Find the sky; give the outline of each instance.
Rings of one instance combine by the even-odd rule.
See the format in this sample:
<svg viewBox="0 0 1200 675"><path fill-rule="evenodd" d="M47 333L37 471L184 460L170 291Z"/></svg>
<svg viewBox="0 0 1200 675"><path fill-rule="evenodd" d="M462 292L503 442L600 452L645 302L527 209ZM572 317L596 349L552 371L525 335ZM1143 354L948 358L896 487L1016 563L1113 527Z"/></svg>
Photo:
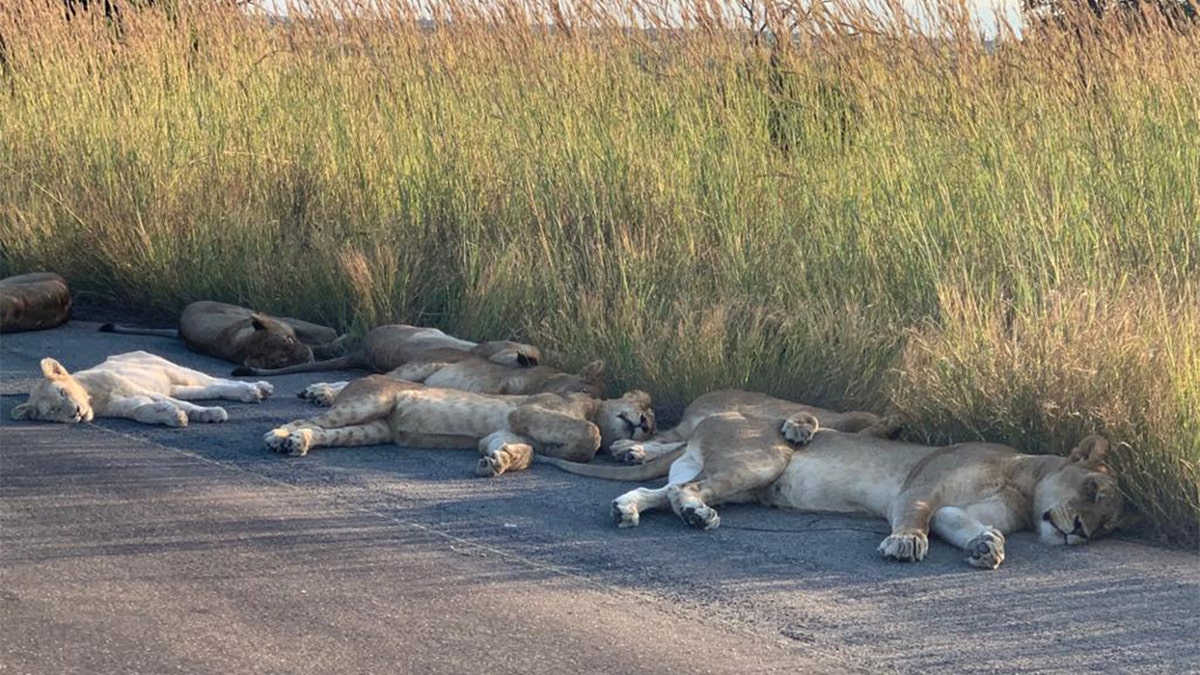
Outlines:
<svg viewBox="0 0 1200 675"><path fill-rule="evenodd" d="M981 34L985 37L992 38L997 34L998 17L1006 18L1010 25L1019 28L1020 21L1019 0L961 0L969 9L979 24ZM306 6L312 0L252 0L252 4L265 13L283 16ZM902 6L916 18L925 21L929 20L923 8L924 3L919 0L900 0ZM327 6L334 5L369 6L373 4L373 0L316 0L317 4ZM682 7L692 3L675 0L660 0L657 5L661 7ZM410 3L419 7L435 7L437 3L430 0L418 0ZM740 3L733 0L727 0L722 3L733 9L738 8ZM856 0L870 4L879 4L879 0ZM538 6L544 6L546 2L533 2ZM570 6L570 0L564 0L564 4ZM421 13L429 17L428 10Z"/></svg>

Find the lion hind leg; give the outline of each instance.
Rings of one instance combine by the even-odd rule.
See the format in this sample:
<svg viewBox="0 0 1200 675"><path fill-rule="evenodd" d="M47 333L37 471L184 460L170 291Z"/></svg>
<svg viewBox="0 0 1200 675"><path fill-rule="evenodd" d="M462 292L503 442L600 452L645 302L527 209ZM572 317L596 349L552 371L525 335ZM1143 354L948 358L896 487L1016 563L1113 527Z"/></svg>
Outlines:
<svg viewBox="0 0 1200 675"><path fill-rule="evenodd" d="M482 456L476 468L476 475L483 477L496 477L508 471L518 471L528 469L532 462L534 452L531 442L526 438L508 431L497 431L480 440L478 448Z"/></svg>
<svg viewBox="0 0 1200 675"><path fill-rule="evenodd" d="M507 416L511 430L517 434L533 440L541 453L571 461L585 463L593 459L601 444L601 435L599 429L591 422L559 412L533 405L525 405L514 410Z"/></svg>
<svg viewBox="0 0 1200 675"><path fill-rule="evenodd" d="M636 527L640 521L640 514L645 511L665 508L670 505L669 496L669 485L659 489L637 488L621 495L614 500L611 505L611 516L615 524L620 528Z"/></svg>
<svg viewBox="0 0 1200 675"><path fill-rule="evenodd" d="M170 391L173 398L185 400L222 399L246 402L260 402L270 397L274 391L274 386L266 381L250 382L212 378L210 382L198 385L193 384L173 385Z"/></svg>
<svg viewBox="0 0 1200 675"><path fill-rule="evenodd" d="M706 498L712 494L706 485L707 481L700 481L678 485L670 485L667 490L667 497L674 512L687 524L707 531L717 528L720 523L720 518L716 510L708 505Z"/></svg>

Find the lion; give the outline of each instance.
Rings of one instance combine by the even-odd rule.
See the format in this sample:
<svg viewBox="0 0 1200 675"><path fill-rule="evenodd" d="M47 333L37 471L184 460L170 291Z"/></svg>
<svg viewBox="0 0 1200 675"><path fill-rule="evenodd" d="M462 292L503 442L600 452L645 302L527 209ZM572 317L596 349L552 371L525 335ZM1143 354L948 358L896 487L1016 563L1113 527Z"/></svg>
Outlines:
<svg viewBox="0 0 1200 675"><path fill-rule="evenodd" d="M448 388L486 394L583 393L599 398L603 395L604 361L592 361L576 375L540 364L540 351L532 345L509 341L470 342L446 334L439 329L398 324L376 327L365 336L361 349L353 354L331 360L272 370L241 368L234 371L235 375L273 375L347 368L363 368L385 373L393 379L422 383L435 388ZM348 382L315 382L300 393L300 397L320 405L330 405Z"/></svg>
<svg viewBox="0 0 1200 675"><path fill-rule="evenodd" d="M0 279L0 332L14 332L55 328L68 320L72 304L72 296L66 280L58 274L47 272L36 272Z"/></svg>
<svg viewBox="0 0 1200 675"><path fill-rule="evenodd" d="M90 422L96 417L112 417L132 419L140 423L184 427L190 422L225 422L229 417L222 407L202 407L187 401L218 398L246 402L261 402L273 393L272 384L263 381L253 383L215 378L198 371L180 366L159 356L142 351L112 355L99 365L71 374L56 359L46 357L40 363L44 379L35 385L26 402L17 405L11 412L12 419L69 423Z"/></svg>
<svg viewBox="0 0 1200 675"><path fill-rule="evenodd" d="M589 462L599 450L621 440L642 440L654 432L655 419L648 393L632 391L617 399L601 400L584 393L516 395L492 395L433 387L374 374L348 384L329 411L270 430L263 438L267 449L299 457L318 447L374 445L391 442L401 446L443 449L478 449L483 456L476 469L477 476L493 476L528 468L535 452L578 462Z"/></svg>
<svg viewBox="0 0 1200 675"><path fill-rule="evenodd" d="M714 505L755 502L798 510L866 514L888 519L892 531L877 548L885 559L920 562L927 555L929 532L964 550L969 566L995 570L1005 559L1005 535L1019 531L1036 529L1042 542L1051 545L1083 545L1117 528L1123 512L1124 499L1103 460L1110 443L1100 435L1088 436L1066 457L1021 454L1002 444L975 442L938 447L896 441L865 434L820 429L818 418L804 412L776 422L727 411L704 419L695 427L682 456L633 467L594 467L538 458L572 472L616 479L642 480L668 472L668 485L658 489L639 488L618 496L610 510L618 527L636 527L644 510L669 507L687 524L710 531L721 523Z"/></svg>
<svg viewBox="0 0 1200 675"><path fill-rule="evenodd" d="M339 352L344 339L332 328L288 317L274 317L243 307L215 301L197 301L188 305L182 312L178 329L146 329L121 326L111 323L102 325L99 330L105 332L182 338L191 351L218 358L253 369L281 368L286 366L313 362L315 358L330 356Z"/></svg>
<svg viewBox="0 0 1200 675"><path fill-rule="evenodd" d="M389 324L372 329L365 335L360 349L342 357L278 368L245 367L234 370L234 375L280 375L307 372L360 369L383 373L410 363L450 363L478 358L509 367L534 367L540 363L540 352L535 346L509 341L491 341L478 343L451 336L436 328L415 326L404 324Z"/></svg>

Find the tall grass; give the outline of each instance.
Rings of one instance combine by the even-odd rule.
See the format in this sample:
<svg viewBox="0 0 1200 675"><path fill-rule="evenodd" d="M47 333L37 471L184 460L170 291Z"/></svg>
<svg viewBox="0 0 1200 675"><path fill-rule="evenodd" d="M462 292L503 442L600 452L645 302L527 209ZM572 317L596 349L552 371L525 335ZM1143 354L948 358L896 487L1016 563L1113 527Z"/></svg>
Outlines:
<svg viewBox="0 0 1200 675"><path fill-rule="evenodd" d="M266 21L221 5L176 3L122 14L119 27L93 11L63 22L55 3L20 0L0 13L6 65L0 78L0 235L7 272L46 268L67 272L77 288L112 292L148 307L172 311L195 299L221 299L358 329L396 319L437 325L467 337L518 337L546 346L568 368L598 356L608 361L613 386L651 390L668 416L704 390L742 386L825 405L894 411L924 440L995 438L1035 452L1062 452L1092 430L1122 442L1114 463L1149 535L1195 547L1200 536L1200 80L1193 75L1200 37L1148 23L1136 32L1100 21L1081 31L1044 30L1021 42L1005 29L995 50L982 50L958 2L931 8L947 17L938 37L837 4L800 22L791 45L743 28L731 7L697 2L667 31L667 19L640 5L624 16L598 2L536 14L523 5L443 4L434 30L407 4L328 4L300 21ZM797 18L769 12L758 17L779 26Z"/></svg>

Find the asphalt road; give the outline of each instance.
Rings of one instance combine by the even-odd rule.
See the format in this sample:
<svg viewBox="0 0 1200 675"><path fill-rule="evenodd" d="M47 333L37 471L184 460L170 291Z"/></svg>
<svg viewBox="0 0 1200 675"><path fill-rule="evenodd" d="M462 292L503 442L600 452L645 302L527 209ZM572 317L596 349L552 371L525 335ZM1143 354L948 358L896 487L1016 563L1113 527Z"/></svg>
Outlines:
<svg viewBox="0 0 1200 675"><path fill-rule="evenodd" d="M1200 668L1200 555L1115 538L1072 549L1042 547L1029 533L1010 537L1005 565L995 572L973 570L946 544L934 542L929 559L916 565L884 562L873 551L888 530L884 522L741 506L722 508L722 526L709 534L689 529L669 513L645 514L639 529L617 530L608 520L608 502L628 485L569 476L545 466L493 480L473 478L474 454L383 447L321 451L293 460L264 452L260 438L269 427L312 412L294 393L323 374L276 377L276 397L263 404L225 403L230 422L170 429L108 419L77 426L11 422L8 415L40 373L37 361L47 354L78 370L121 352L141 348L219 376L231 366L186 352L177 341L95 333L96 324L73 322L60 329L0 337L0 673L315 673L319 672L500 673L1008 672L1197 672Z"/></svg>

